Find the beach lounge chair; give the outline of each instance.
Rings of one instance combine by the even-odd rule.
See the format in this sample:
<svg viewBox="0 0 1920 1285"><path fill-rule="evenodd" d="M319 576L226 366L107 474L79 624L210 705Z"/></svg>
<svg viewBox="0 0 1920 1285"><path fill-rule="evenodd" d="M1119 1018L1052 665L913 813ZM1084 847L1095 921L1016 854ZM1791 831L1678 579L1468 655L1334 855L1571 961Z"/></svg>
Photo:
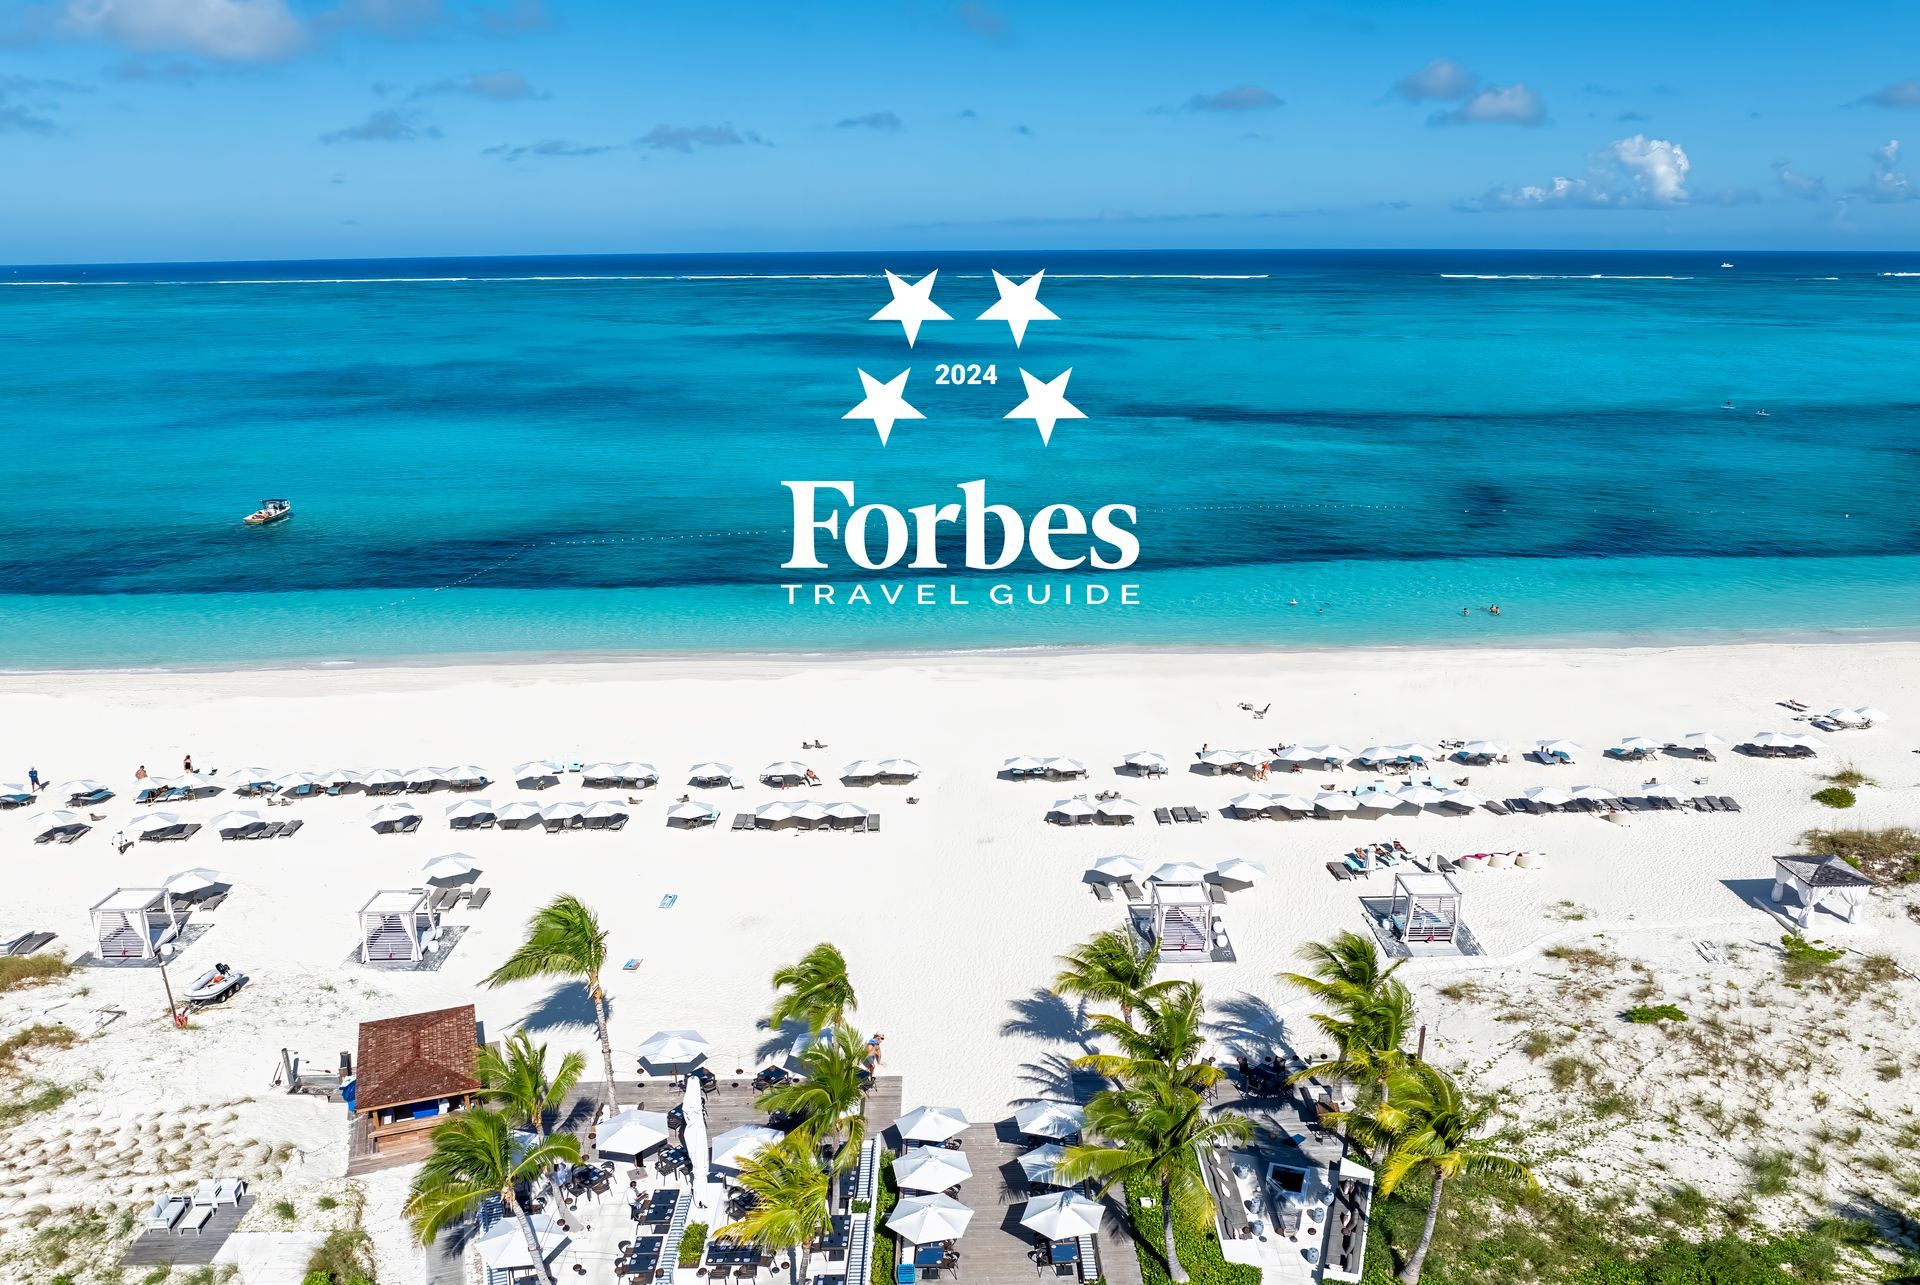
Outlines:
<svg viewBox="0 0 1920 1285"><path fill-rule="evenodd" d="M491 895L491 889L483 886L473 889L468 901L469 908L477 910L484 907Z"/></svg>
<svg viewBox="0 0 1920 1285"><path fill-rule="evenodd" d="M210 911L218 908L230 895L227 891L223 890L212 895L196 901L193 903L196 909L204 911Z"/></svg>
<svg viewBox="0 0 1920 1285"><path fill-rule="evenodd" d="M1112 901L1114 896L1113 890L1110 884L1102 880L1096 880L1089 883L1089 886L1097 900L1106 901Z"/></svg>
<svg viewBox="0 0 1920 1285"><path fill-rule="evenodd" d="M1325 863L1328 872L1340 881L1349 881L1356 876L1345 861L1333 861Z"/></svg>
<svg viewBox="0 0 1920 1285"><path fill-rule="evenodd" d="M304 819L292 819L287 821L279 823L280 828L277 837L289 837L296 833L304 824Z"/></svg>
<svg viewBox="0 0 1920 1285"><path fill-rule="evenodd" d="M1130 877L1120 881L1120 888L1130 901L1137 902L1142 900L1144 895L1138 883Z"/></svg>
<svg viewBox="0 0 1920 1285"><path fill-rule="evenodd" d="M86 831L82 829L70 829L60 833L57 838L57 842L62 845L69 844L75 841Z"/></svg>
<svg viewBox="0 0 1920 1285"><path fill-rule="evenodd" d="M1207 890L1210 901L1214 904L1221 905L1227 904L1227 897L1225 889L1216 884L1208 883Z"/></svg>
<svg viewBox="0 0 1920 1285"><path fill-rule="evenodd" d="M1703 796L1694 798L1689 801L1690 805L1697 811L1708 812L1717 810L1717 804L1711 799Z"/></svg>
<svg viewBox="0 0 1920 1285"><path fill-rule="evenodd" d="M754 816L750 813L736 814L730 829L734 831L750 830L754 828Z"/></svg>
<svg viewBox="0 0 1920 1285"><path fill-rule="evenodd" d="M1157 822L1161 824L1170 824L1172 820L1171 814L1169 808L1154 808L1154 815Z"/></svg>
<svg viewBox="0 0 1920 1285"><path fill-rule="evenodd" d="M864 829L868 832L878 832L880 829L880 813L869 813L865 819Z"/></svg>
<svg viewBox="0 0 1920 1285"><path fill-rule="evenodd" d="M1208 818L1209 814L1208 810L1204 809L1190 808L1188 810L1191 821L1203 822Z"/></svg>
<svg viewBox="0 0 1920 1285"><path fill-rule="evenodd" d="M55 934L48 932L33 932L20 935L0 946L0 955L15 956L31 954L40 949L55 939Z"/></svg>
<svg viewBox="0 0 1920 1285"><path fill-rule="evenodd" d="M1732 798L1728 796L1718 796L1717 798L1721 811L1740 812L1742 807Z"/></svg>
<svg viewBox="0 0 1920 1285"><path fill-rule="evenodd" d="M1498 800L1488 799L1484 805L1488 811L1501 816L1510 815L1511 809L1504 803Z"/></svg>
<svg viewBox="0 0 1920 1285"><path fill-rule="evenodd" d="M437 893L429 904L429 910L433 912L442 912L452 908L459 900L458 890L444 889Z"/></svg>

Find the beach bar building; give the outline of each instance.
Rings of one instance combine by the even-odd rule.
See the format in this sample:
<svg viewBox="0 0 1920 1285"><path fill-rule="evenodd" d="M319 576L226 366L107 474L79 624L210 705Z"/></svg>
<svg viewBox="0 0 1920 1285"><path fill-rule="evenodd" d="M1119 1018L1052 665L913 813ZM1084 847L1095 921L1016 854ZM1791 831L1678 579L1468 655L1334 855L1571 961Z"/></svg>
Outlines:
<svg viewBox="0 0 1920 1285"><path fill-rule="evenodd" d="M1813 914L1824 905L1847 922L1852 922L1858 907L1873 886L1868 878L1838 856L1790 857L1775 859L1776 872L1770 900L1783 903L1787 892L1792 891L1798 904L1796 922L1801 928L1809 927Z"/></svg>
<svg viewBox="0 0 1920 1285"><path fill-rule="evenodd" d="M1395 931L1403 942L1427 944L1453 944L1459 929L1462 893L1449 875L1442 873L1396 872L1389 915Z"/></svg>
<svg viewBox="0 0 1920 1285"><path fill-rule="evenodd" d="M117 888L90 909L98 958L105 960L152 960L158 956L159 947L173 936L186 919L185 914L176 911L170 894L164 888Z"/></svg>
<svg viewBox="0 0 1920 1285"><path fill-rule="evenodd" d="M439 915L430 909L433 894L423 889L378 891L358 912L360 959L363 964L384 963L417 963L432 950L439 925Z"/></svg>
<svg viewBox="0 0 1920 1285"><path fill-rule="evenodd" d="M355 1118L357 1150L377 1153L424 1147L429 1132L446 1114L476 1105L480 1086L474 1070L480 1038L474 1006L468 1005L359 1024L357 1075L350 1099Z"/></svg>

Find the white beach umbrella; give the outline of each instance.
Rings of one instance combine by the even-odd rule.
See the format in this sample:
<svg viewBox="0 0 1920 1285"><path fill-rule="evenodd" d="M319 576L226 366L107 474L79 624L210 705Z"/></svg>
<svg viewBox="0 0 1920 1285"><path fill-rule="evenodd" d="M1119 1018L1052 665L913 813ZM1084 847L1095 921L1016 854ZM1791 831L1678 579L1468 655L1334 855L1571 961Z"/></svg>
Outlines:
<svg viewBox="0 0 1920 1285"><path fill-rule="evenodd" d="M427 766L413 769L404 774L404 783L411 785L429 785L446 783L450 780L444 770L436 767Z"/></svg>
<svg viewBox="0 0 1920 1285"><path fill-rule="evenodd" d="M729 764L713 761L694 764L689 770L688 781L726 780L731 779L734 774L734 768Z"/></svg>
<svg viewBox="0 0 1920 1285"><path fill-rule="evenodd" d="M1099 802L1096 809L1099 816L1109 819L1136 819L1140 812L1140 805L1131 799L1110 799Z"/></svg>
<svg viewBox="0 0 1920 1285"><path fill-rule="evenodd" d="M1255 792L1250 792L1235 796L1228 801L1228 807L1239 811L1254 812L1264 812L1274 806L1274 800L1266 794Z"/></svg>
<svg viewBox="0 0 1920 1285"><path fill-rule="evenodd" d="M606 1118L597 1125L597 1149L602 1153L636 1157L665 1142L671 1133L665 1113L629 1108Z"/></svg>
<svg viewBox="0 0 1920 1285"><path fill-rule="evenodd" d="M1484 805L1487 800L1479 794L1464 788L1454 788L1444 791L1444 801L1455 804L1468 809L1476 809Z"/></svg>
<svg viewBox="0 0 1920 1285"><path fill-rule="evenodd" d="M1465 743L1458 752L1467 757L1487 756L1497 758L1506 756L1508 752L1503 745L1487 740L1475 740Z"/></svg>
<svg viewBox="0 0 1920 1285"><path fill-rule="evenodd" d="M110 788L94 780L82 778L64 782L55 787L53 793L59 797L67 798L77 795L88 795L101 792L113 793Z"/></svg>
<svg viewBox="0 0 1920 1285"><path fill-rule="evenodd" d="M180 827L183 823L177 815L164 811L155 811L139 815L127 823L125 828L140 837Z"/></svg>
<svg viewBox="0 0 1920 1285"><path fill-rule="evenodd" d="M483 816L495 815L493 807L487 799L468 798L447 806L444 813L450 820L457 819L471 820Z"/></svg>
<svg viewBox="0 0 1920 1285"><path fill-rule="evenodd" d="M886 1228L910 1244L923 1244L957 1239L963 1235L973 1216L973 1210L943 1194L926 1194L901 1198L886 1223Z"/></svg>
<svg viewBox="0 0 1920 1285"><path fill-rule="evenodd" d="M522 1226L516 1218L507 1217L501 1219L488 1233L473 1243L484 1264L491 1270L505 1272L530 1269L534 1266ZM549 1260L570 1242L568 1233L546 1213L529 1215L542 1258Z"/></svg>
<svg viewBox="0 0 1920 1285"><path fill-rule="evenodd" d="M1243 752L1223 749L1205 751L1198 755L1198 761L1209 766L1220 767L1239 766L1243 761Z"/></svg>
<svg viewBox="0 0 1920 1285"><path fill-rule="evenodd" d="M1069 1188L1029 1199L1025 1204L1020 1221L1021 1225L1050 1240L1060 1241L1096 1234L1100 1229L1104 1214L1103 1205Z"/></svg>
<svg viewBox="0 0 1920 1285"><path fill-rule="evenodd" d="M557 802L543 806L539 812L543 820L553 820L568 821L583 818L587 812L587 806L583 802L571 801L569 802Z"/></svg>
<svg viewBox="0 0 1920 1285"><path fill-rule="evenodd" d="M475 765L461 765L443 770L443 778L451 783L483 786L489 783L491 779L485 770Z"/></svg>
<svg viewBox="0 0 1920 1285"><path fill-rule="evenodd" d="M942 1192L972 1176L971 1164L963 1152L936 1146L921 1145L907 1149L894 1162L893 1170L896 1183L902 1190L922 1192Z"/></svg>
<svg viewBox="0 0 1920 1285"><path fill-rule="evenodd" d="M218 814L207 823L209 828L222 835L243 831L250 828L265 825L264 819L254 810L235 810Z"/></svg>
<svg viewBox="0 0 1920 1285"><path fill-rule="evenodd" d="M1572 796L1565 790L1552 786L1538 786L1525 790L1525 796L1529 801L1542 806L1559 807L1571 802Z"/></svg>
<svg viewBox="0 0 1920 1285"><path fill-rule="evenodd" d="M1686 797L1682 789L1673 785L1657 782L1651 782L1638 788L1635 792L1639 797L1678 800Z"/></svg>
<svg viewBox="0 0 1920 1285"><path fill-rule="evenodd" d="M0 782L0 798L31 798L34 792L25 782Z"/></svg>
<svg viewBox="0 0 1920 1285"><path fill-rule="evenodd" d="M1397 802L1422 807L1442 801L1445 797L1444 792L1433 786L1417 782L1410 782L1396 790L1393 796Z"/></svg>
<svg viewBox="0 0 1920 1285"><path fill-rule="evenodd" d="M1656 752L1661 748L1659 743L1649 738L1642 736L1628 736L1617 742L1613 748L1618 751L1633 753L1648 752Z"/></svg>
<svg viewBox="0 0 1920 1285"><path fill-rule="evenodd" d="M599 780L618 779L623 776L622 765L611 761L599 761L582 766L581 773L583 779Z"/></svg>
<svg viewBox="0 0 1920 1285"><path fill-rule="evenodd" d="M817 823L829 817L828 805L810 800L805 801L796 801L790 805L790 814L794 819Z"/></svg>
<svg viewBox="0 0 1920 1285"><path fill-rule="evenodd" d="M1042 760L1042 764L1048 771L1056 773L1085 775L1087 771L1086 765L1081 760L1068 756L1048 756Z"/></svg>
<svg viewBox="0 0 1920 1285"><path fill-rule="evenodd" d="M1321 748L1305 745L1293 745L1282 748L1275 757L1279 762L1298 763L1321 761L1324 756Z"/></svg>
<svg viewBox="0 0 1920 1285"><path fill-rule="evenodd" d="M1704 731L1688 732L1683 739L1684 743L1693 748L1711 748L1726 745L1724 739L1711 732Z"/></svg>
<svg viewBox="0 0 1920 1285"><path fill-rule="evenodd" d="M540 818L543 811L541 805L525 801L514 801L500 807L495 812L497 822L520 822Z"/></svg>
<svg viewBox="0 0 1920 1285"><path fill-rule="evenodd" d="M1149 876L1150 880L1157 883L1180 884L1199 883L1208 872L1206 867L1190 861L1176 861L1163 864Z"/></svg>
<svg viewBox="0 0 1920 1285"><path fill-rule="evenodd" d="M810 770L807 765L794 761L780 761L768 765L761 774L761 780L783 780L787 779L800 780L805 778Z"/></svg>
<svg viewBox="0 0 1920 1285"><path fill-rule="evenodd" d="M172 874L162 885L163 890L173 896L189 896L221 885L225 880L220 872L207 868L193 868Z"/></svg>
<svg viewBox="0 0 1920 1285"><path fill-rule="evenodd" d="M33 817L33 823L41 828L35 831L36 835L52 833L65 830L88 827L86 820L78 813L66 810L55 810Z"/></svg>
<svg viewBox="0 0 1920 1285"><path fill-rule="evenodd" d="M1313 801L1316 808L1334 812L1351 812L1361 807L1363 803L1352 795L1337 791L1325 791L1315 795Z"/></svg>
<svg viewBox="0 0 1920 1285"><path fill-rule="evenodd" d="M302 789L322 788L340 783L324 775L301 771L286 773L274 778L270 783L277 792L287 792Z"/></svg>
<svg viewBox="0 0 1920 1285"><path fill-rule="evenodd" d="M1820 749L1825 748L1825 742L1819 738L1808 734L1794 734L1789 737L1789 743L1797 747L1813 749Z"/></svg>
<svg viewBox="0 0 1920 1285"><path fill-rule="evenodd" d="M834 820L859 820L869 815L869 809L851 802L838 802L829 804L808 804L803 806L811 808L818 807L827 818Z"/></svg>
<svg viewBox="0 0 1920 1285"><path fill-rule="evenodd" d="M275 789L275 774L264 768L258 767L248 767L220 773L222 777L240 789Z"/></svg>
<svg viewBox="0 0 1920 1285"><path fill-rule="evenodd" d="M1230 858L1217 866L1214 872L1216 878L1220 880L1251 885L1265 878L1268 872L1264 865L1238 858Z"/></svg>
<svg viewBox="0 0 1920 1285"><path fill-rule="evenodd" d="M1094 872L1107 878L1121 880L1140 877L1145 871L1144 863L1132 857L1123 855L1115 855L1098 859L1091 868Z"/></svg>
<svg viewBox="0 0 1920 1285"><path fill-rule="evenodd" d="M896 1120L893 1125L905 1141L944 1142L964 1131L970 1124L964 1112L956 1107L923 1106L915 1108Z"/></svg>
<svg viewBox="0 0 1920 1285"><path fill-rule="evenodd" d="M1015 1122L1023 1133L1029 1136L1063 1139L1080 1133L1084 1125L1084 1108L1076 1104L1054 1101L1039 1101L1018 1109L1014 1114Z"/></svg>
<svg viewBox="0 0 1920 1285"><path fill-rule="evenodd" d="M463 878L477 873L479 868L466 853L452 853L432 858L423 864L422 869L429 881L437 881Z"/></svg>
<svg viewBox="0 0 1920 1285"><path fill-rule="evenodd" d="M1400 746L1392 745L1369 745L1351 757L1363 763L1375 763L1392 760L1401 756Z"/></svg>
<svg viewBox="0 0 1920 1285"><path fill-rule="evenodd" d="M1066 1150L1057 1143L1050 1142L1034 1148L1018 1156L1018 1162L1028 1182L1045 1185L1067 1185L1070 1181L1059 1172L1066 1157Z"/></svg>
<svg viewBox="0 0 1920 1285"><path fill-rule="evenodd" d="M718 809L707 803L695 800L672 804L667 810L666 815L669 820L692 820L706 818L713 818L719 815Z"/></svg>
<svg viewBox="0 0 1920 1285"><path fill-rule="evenodd" d="M908 758L898 757L882 759L880 765L884 773L891 776L919 777L923 770L917 762Z"/></svg>
<svg viewBox="0 0 1920 1285"><path fill-rule="evenodd" d="M727 1131L712 1139L711 1146L712 1163L719 1167L738 1170L760 1153L782 1142L785 1135L774 1129L758 1125L744 1125Z"/></svg>
<svg viewBox="0 0 1920 1285"><path fill-rule="evenodd" d="M397 770L385 768L376 768L360 774L360 784L367 786L406 784L405 777Z"/></svg>
<svg viewBox="0 0 1920 1285"><path fill-rule="evenodd" d="M366 816L370 824L377 826L402 822L408 818L416 818L420 816L418 809L413 804L404 802L391 802L372 809Z"/></svg>
<svg viewBox="0 0 1920 1285"><path fill-rule="evenodd" d="M1569 792L1570 799L1600 802L1614 802L1620 797L1617 793L1605 787L1596 785L1580 785Z"/></svg>
<svg viewBox="0 0 1920 1285"><path fill-rule="evenodd" d="M1305 796L1289 792L1270 796L1270 806L1291 813L1311 813L1314 809L1314 800Z"/></svg>
<svg viewBox="0 0 1920 1285"><path fill-rule="evenodd" d="M1567 739L1548 739L1537 742L1537 746L1541 751L1550 755L1559 754L1574 755L1582 751L1583 747L1580 743Z"/></svg>
<svg viewBox="0 0 1920 1285"><path fill-rule="evenodd" d="M687 1065L703 1056L710 1047L710 1043L698 1031L687 1029L658 1030L639 1046L638 1055L643 1060L662 1065Z"/></svg>
<svg viewBox="0 0 1920 1285"><path fill-rule="evenodd" d="M1070 798L1056 801L1048 810L1047 816L1051 818L1056 816L1074 820L1093 816L1096 810L1093 804L1084 799Z"/></svg>
<svg viewBox="0 0 1920 1285"><path fill-rule="evenodd" d="M868 780L876 778L884 774L878 762L864 759L847 764L842 770L841 777L845 780Z"/></svg>
<svg viewBox="0 0 1920 1285"><path fill-rule="evenodd" d="M642 782L657 782L659 774L656 768L650 763L642 761L627 761L619 764L624 778Z"/></svg>
<svg viewBox="0 0 1920 1285"><path fill-rule="evenodd" d="M1329 743L1313 747L1320 751L1320 755L1326 762L1345 762L1355 757L1352 751L1347 747L1338 743Z"/></svg>
<svg viewBox="0 0 1920 1285"><path fill-rule="evenodd" d="M324 782L330 786L342 786L360 783L365 775L364 770L348 768L339 768L323 774ZM277 779L285 789L286 776Z"/></svg>
<svg viewBox="0 0 1920 1285"><path fill-rule="evenodd" d="M1402 756L1424 762L1432 761L1442 757L1437 750L1422 743L1415 742L1404 744L1398 747Z"/></svg>
<svg viewBox="0 0 1920 1285"><path fill-rule="evenodd" d="M800 802L792 800L776 800L755 807L755 815L757 819L772 823L792 818L799 808L803 806Z"/></svg>
<svg viewBox="0 0 1920 1285"><path fill-rule="evenodd" d="M1875 707L1870 706L1854 707L1851 712L1856 718L1863 721L1874 722L1886 721L1887 716L1884 712Z"/></svg>
<svg viewBox="0 0 1920 1285"><path fill-rule="evenodd" d="M1033 756L1017 755L1004 759L999 771L1017 773L1038 771L1044 768L1045 764L1044 760Z"/></svg>
<svg viewBox="0 0 1920 1285"><path fill-rule="evenodd" d="M1122 761L1123 765L1139 768L1157 768L1164 769L1167 765L1164 756L1157 752L1141 750L1124 754Z"/></svg>
<svg viewBox="0 0 1920 1285"><path fill-rule="evenodd" d="M515 783L525 788L544 788L558 783L559 770L555 765L542 761L535 761L518 765L514 769L514 777Z"/></svg>
<svg viewBox="0 0 1920 1285"><path fill-rule="evenodd" d="M587 820L610 820L630 817L630 812L628 808L620 804L608 801L598 801L585 807L580 815Z"/></svg>

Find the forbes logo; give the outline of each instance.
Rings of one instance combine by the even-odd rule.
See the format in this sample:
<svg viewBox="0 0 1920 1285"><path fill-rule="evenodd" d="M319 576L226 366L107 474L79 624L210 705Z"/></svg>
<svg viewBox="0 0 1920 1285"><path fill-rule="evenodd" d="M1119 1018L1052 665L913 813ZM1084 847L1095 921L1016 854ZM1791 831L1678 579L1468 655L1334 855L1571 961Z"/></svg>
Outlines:
<svg viewBox="0 0 1920 1285"><path fill-rule="evenodd" d="M965 565L972 570L992 572L1006 568L1026 551L1049 570L1066 571L1085 565L1103 571L1126 569L1137 560L1141 544L1132 529L1138 518L1132 505L1107 504L1089 516L1070 504L1043 506L1030 521L1009 505L987 502L985 479L957 484L962 502L916 506L905 511L880 503L856 504L853 481L783 481L793 496L793 545L785 569L824 570L829 566L817 555L820 534L842 545L849 560L863 569L877 571L900 566L911 550L910 569L943 570L938 546L943 526L958 526L964 535Z"/></svg>

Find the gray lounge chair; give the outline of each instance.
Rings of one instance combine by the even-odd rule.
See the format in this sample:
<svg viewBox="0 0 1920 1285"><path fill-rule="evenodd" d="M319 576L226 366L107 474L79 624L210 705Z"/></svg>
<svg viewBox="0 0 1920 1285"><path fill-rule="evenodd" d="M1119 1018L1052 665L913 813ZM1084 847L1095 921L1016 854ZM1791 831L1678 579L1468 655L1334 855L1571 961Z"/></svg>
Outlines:
<svg viewBox="0 0 1920 1285"><path fill-rule="evenodd" d="M1154 809L1154 815L1157 822L1161 824L1171 824L1172 818L1169 809L1163 807Z"/></svg>
<svg viewBox="0 0 1920 1285"><path fill-rule="evenodd" d="M1740 812L1742 807L1732 798L1728 796L1718 796L1717 800L1722 811Z"/></svg>
<svg viewBox="0 0 1920 1285"><path fill-rule="evenodd" d="M865 824L864 829L868 832L878 832L880 829L880 813L869 813L865 819Z"/></svg>
<svg viewBox="0 0 1920 1285"><path fill-rule="evenodd" d="M305 824L303 819L293 819L279 823L280 829L277 837L289 837L297 832Z"/></svg>
<svg viewBox="0 0 1920 1285"><path fill-rule="evenodd" d="M468 902L470 909L479 909L483 907L491 896L491 888L483 887L474 888Z"/></svg>
<svg viewBox="0 0 1920 1285"><path fill-rule="evenodd" d="M1089 887L1097 900L1111 902L1114 897L1113 887L1105 880L1094 880L1089 883Z"/></svg>

